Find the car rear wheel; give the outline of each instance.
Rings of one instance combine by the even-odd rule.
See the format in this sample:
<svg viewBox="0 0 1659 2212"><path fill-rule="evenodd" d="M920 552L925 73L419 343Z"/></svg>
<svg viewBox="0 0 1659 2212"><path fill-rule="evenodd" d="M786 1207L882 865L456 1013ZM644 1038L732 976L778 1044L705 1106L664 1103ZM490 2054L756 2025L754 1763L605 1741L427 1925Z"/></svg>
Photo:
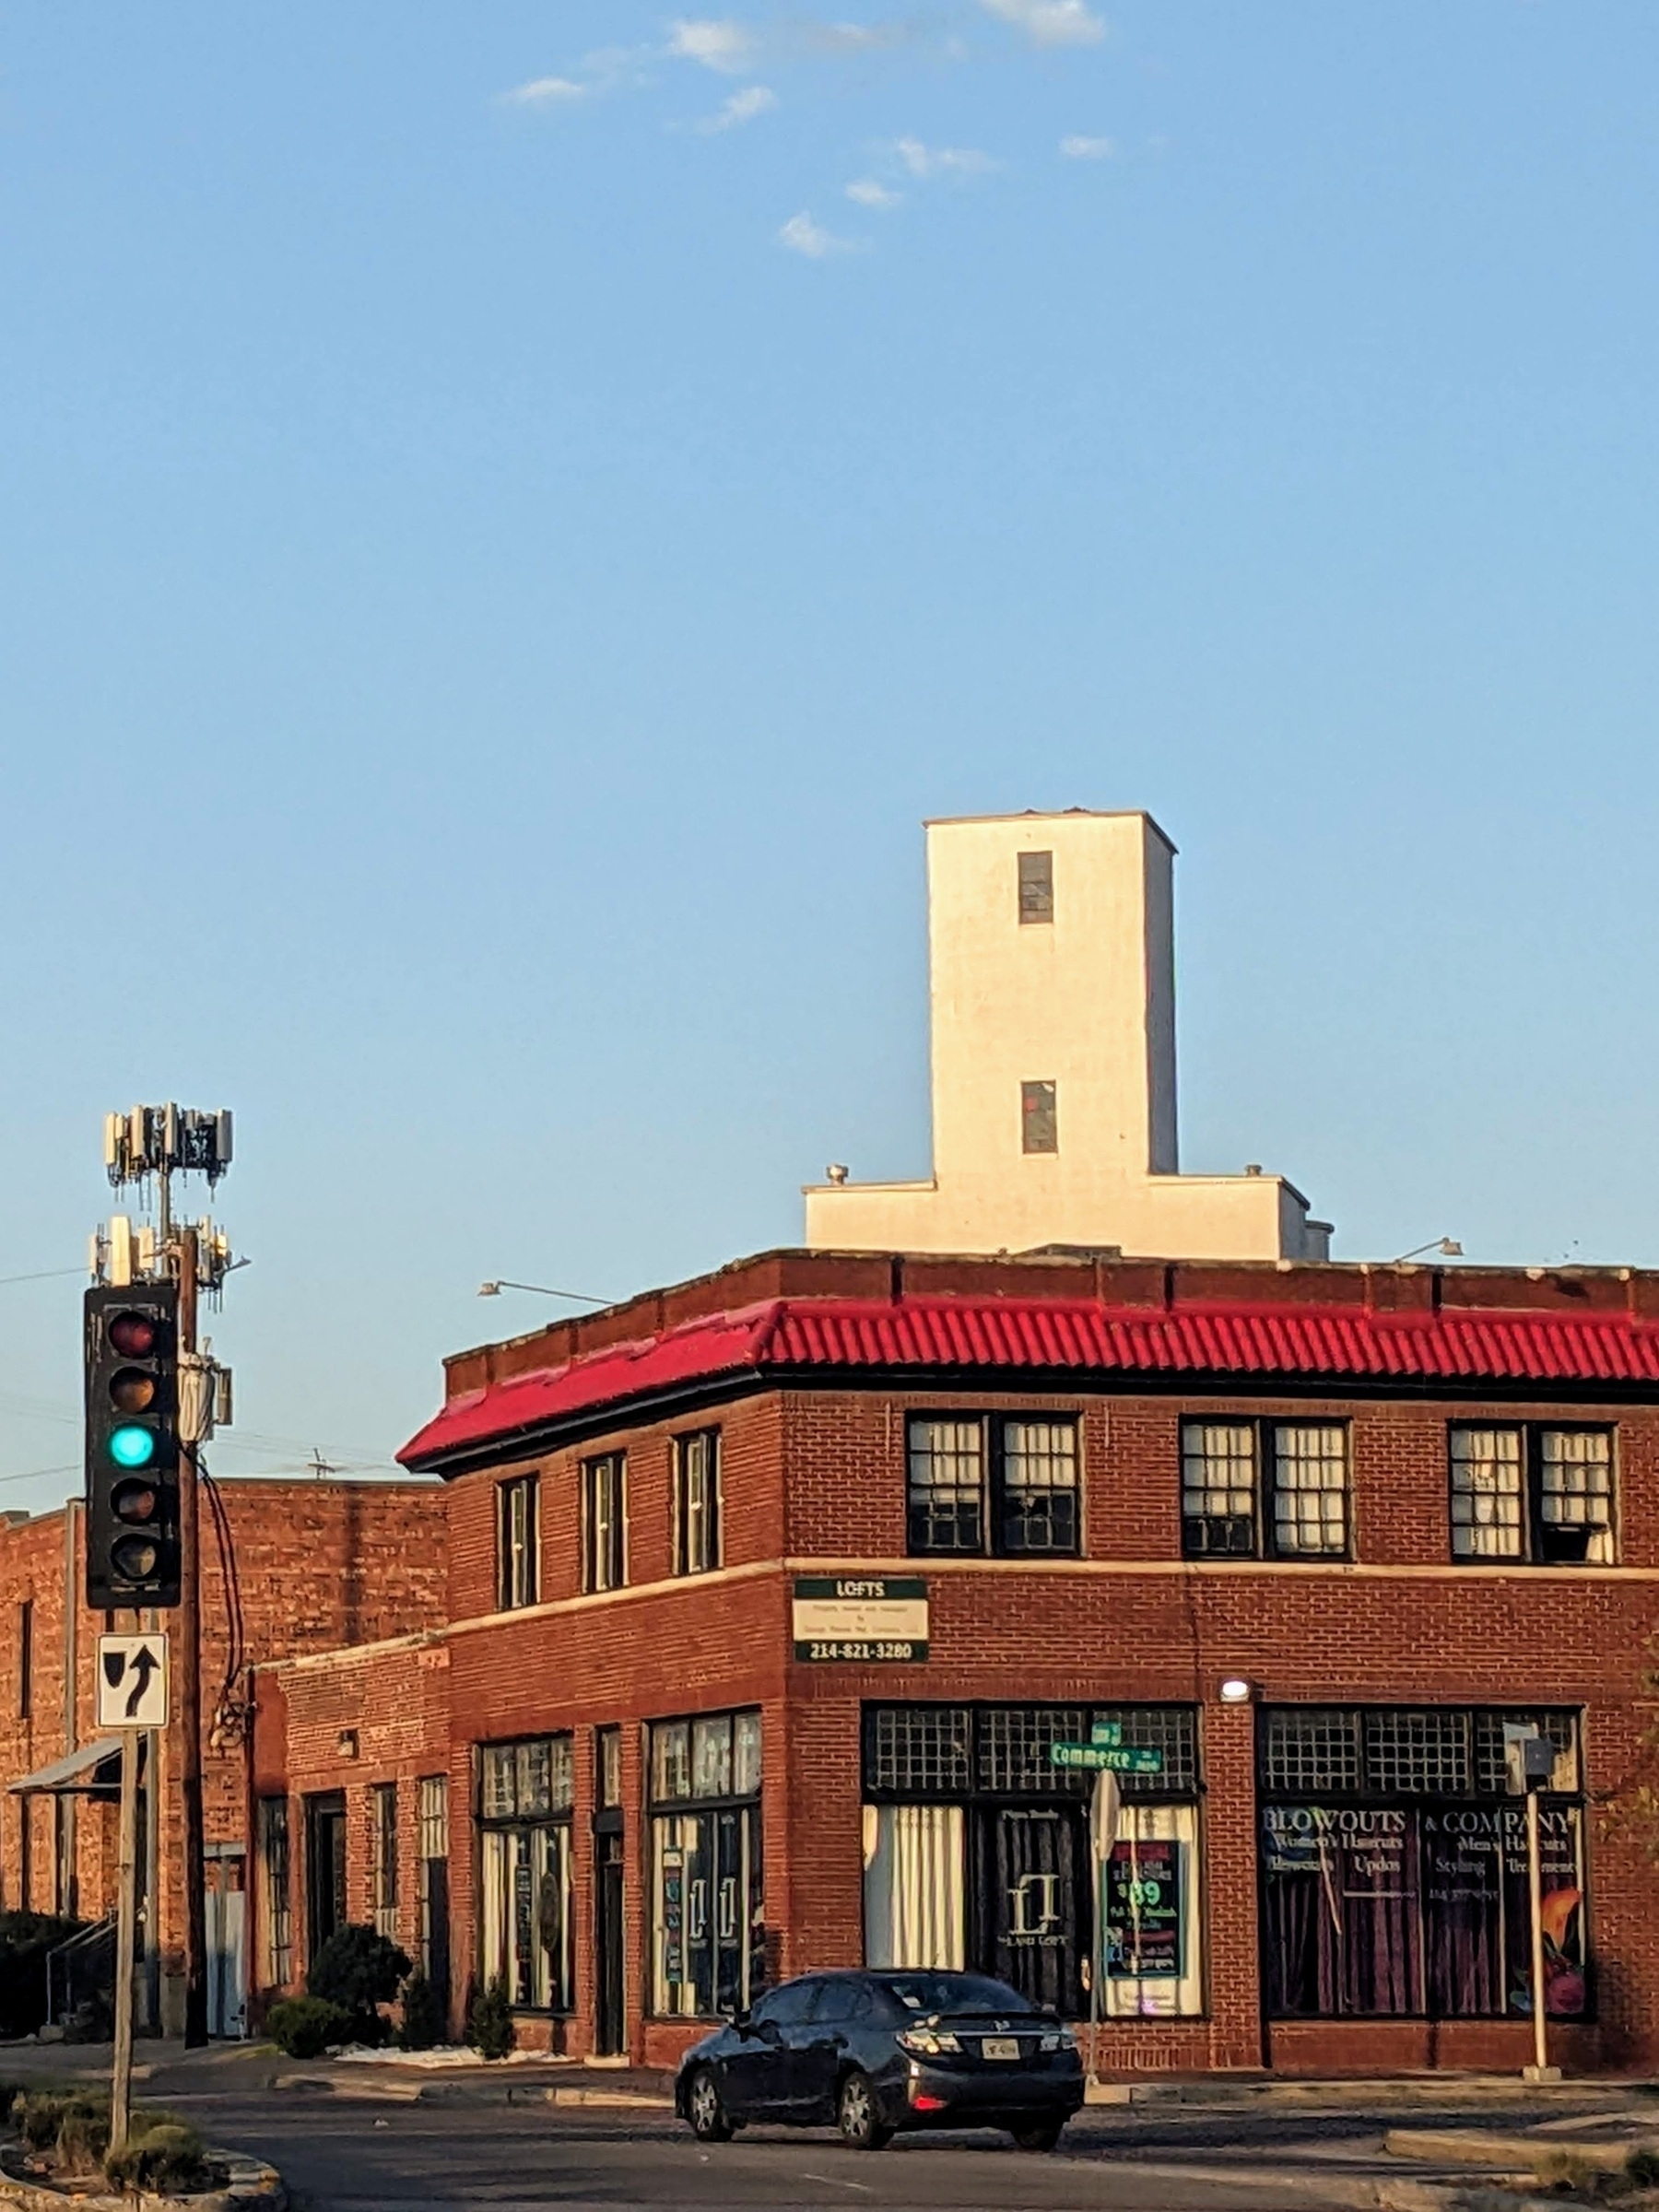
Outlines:
<svg viewBox="0 0 1659 2212"><path fill-rule="evenodd" d="M1016 2146L1022 2151L1043 2153L1052 2152L1058 2145L1065 2124L1063 2121L1043 2121L1018 2125L1011 2130Z"/></svg>
<svg viewBox="0 0 1659 2212"><path fill-rule="evenodd" d="M880 2118L872 2084L865 2072L855 2069L848 2074L841 2085L837 2104L837 2125L841 2137L851 2147L872 2150L884 2147L893 2132Z"/></svg>
<svg viewBox="0 0 1659 2212"><path fill-rule="evenodd" d="M687 2113L694 2135L701 2141L715 2142L729 2140L734 2131L732 2123L725 2110L718 2084L711 2069L701 2066L693 2077L687 2095Z"/></svg>

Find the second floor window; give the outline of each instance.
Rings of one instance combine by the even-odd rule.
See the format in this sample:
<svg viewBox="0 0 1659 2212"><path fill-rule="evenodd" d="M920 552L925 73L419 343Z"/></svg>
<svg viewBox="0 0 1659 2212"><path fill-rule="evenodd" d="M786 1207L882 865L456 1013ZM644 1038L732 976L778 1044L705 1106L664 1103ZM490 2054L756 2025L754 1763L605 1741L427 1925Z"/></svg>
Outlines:
<svg viewBox="0 0 1659 2212"><path fill-rule="evenodd" d="M1182 1549L1187 1557L1309 1559L1347 1557L1348 1549L1347 1436L1343 1425L1324 1423L1189 1420L1182 1426Z"/></svg>
<svg viewBox="0 0 1659 2212"><path fill-rule="evenodd" d="M1612 1434L1608 1430L1457 1424L1450 1435L1452 1549L1454 1559L1512 1559L1544 1564L1611 1564L1614 1560Z"/></svg>
<svg viewBox="0 0 1659 2212"><path fill-rule="evenodd" d="M914 1417L908 1427L908 1547L912 1554L992 1554L1009 1557L1076 1555L1080 1535L1077 1432L1075 1419L974 1416L951 1418Z"/></svg>
<svg viewBox="0 0 1659 2212"><path fill-rule="evenodd" d="M612 1453L584 1464L582 1470L582 1588L588 1592L603 1592L620 1588L626 1582L626 1459L622 1453Z"/></svg>
<svg viewBox="0 0 1659 2212"><path fill-rule="evenodd" d="M679 1575L712 1571L721 1565L721 1488L718 1430L709 1430L676 1439L675 1539L675 1567Z"/></svg>
<svg viewBox="0 0 1659 2212"><path fill-rule="evenodd" d="M538 1535L538 1479L533 1474L500 1483L497 1492L498 1526L497 1531L498 1608L502 1611L535 1605L539 1598Z"/></svg>

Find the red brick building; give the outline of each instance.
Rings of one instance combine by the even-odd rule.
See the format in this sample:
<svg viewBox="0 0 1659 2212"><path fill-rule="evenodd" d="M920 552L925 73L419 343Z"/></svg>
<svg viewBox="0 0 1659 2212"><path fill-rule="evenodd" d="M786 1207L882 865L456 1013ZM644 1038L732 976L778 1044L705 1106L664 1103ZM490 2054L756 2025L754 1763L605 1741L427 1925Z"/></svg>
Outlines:
<svg viewBox="0 0 1659 2212"><path fill-rule="evenodd" d="M1641 1765L1644 1648L1659 1617L1659 1276L1633 1272L782 1253L448 1361L444 1406L402 1456L443 1479L447 1618L257 1668L250 1792L255 1995L296 1984L313 1944L340 1918L375 1919L447 1983L457 2016L480 1978L506 1979L526 2042L662 2062L778 1974L860 1960L989 1967L1078 2016L1098 1976L1104 2070L1521 2065L1529 1994L1520 1804L1506 1793L1506 1739L1541 1731L1557 1747L1544 1816L1547 1995L1562 2062L1589 2068L1659 2059L1659 1949L1653 1877L1636 1842L1600 1834L1597 1809ZM1085 1853L1086 1782L1050 1755L1096 1730L1162 1762L1128 1777L1098 1915Z"/></svg>
<svg viewBox="0 0 1659 2212"><path fill-rule="evenodd" d="M249 1977L243 1947L250 1759L248 1666L312 1651L337 1652L403 1631L440 1628L448 1617L442 1493L429 1482L364 1483L241 1479L220 1483L229 1553L213 1537L213 1515L204 1507L203 1611L204 1810L207 1853L210 2015L215 2033L241 2031ZM118 1747L97 1734L93 1661L99 1634L135 1626L130 1617L90 1612L84 1605L84 1512L77 1502L40 1517L11 1516L0 1531L0 1904L98 1922L114 1911ZM176 2029L182 2020L183 1924L177 1725L159 1747L159 1787L143 1789L140 1830L146 1898L139 2002L146 2020Z"/></svg>

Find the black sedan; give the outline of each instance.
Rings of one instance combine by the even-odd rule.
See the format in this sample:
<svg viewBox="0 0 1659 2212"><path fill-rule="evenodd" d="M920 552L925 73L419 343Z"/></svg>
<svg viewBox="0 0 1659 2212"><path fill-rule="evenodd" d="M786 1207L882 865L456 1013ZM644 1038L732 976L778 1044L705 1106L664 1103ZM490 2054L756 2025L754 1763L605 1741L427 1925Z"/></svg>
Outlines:
<svg viewBox="0 0 1659 2212"><path fill-rule="evenodd" d="M820 1971L784 1983L686 2053L677 2080L676 2109L702 2141L724 2140L750 2121L836 2125L848 2145L878 2149L897 2130L933 2127L1007 2128L1021 2149L1050 2151L1085 2098L1081 2064L1071 2030L1000 1981L971 1972L923 1971Z"/></svg>

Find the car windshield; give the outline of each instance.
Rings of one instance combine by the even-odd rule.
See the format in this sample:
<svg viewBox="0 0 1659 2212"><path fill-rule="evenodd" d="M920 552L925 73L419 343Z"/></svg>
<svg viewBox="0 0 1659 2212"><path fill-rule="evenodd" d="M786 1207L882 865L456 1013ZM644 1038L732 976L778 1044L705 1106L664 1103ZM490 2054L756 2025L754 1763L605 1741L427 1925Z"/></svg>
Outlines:
<svg viewBox="0 0 1659 2212"><path fill-rule="evenodd" d="M1030 2014L1034 2008L1029 2000L1004 1983L987 1976L951 1972L924 1972L893 1978L887 1985L893 1997L908 2012L921 2015L973 2013Z"/></svg>

